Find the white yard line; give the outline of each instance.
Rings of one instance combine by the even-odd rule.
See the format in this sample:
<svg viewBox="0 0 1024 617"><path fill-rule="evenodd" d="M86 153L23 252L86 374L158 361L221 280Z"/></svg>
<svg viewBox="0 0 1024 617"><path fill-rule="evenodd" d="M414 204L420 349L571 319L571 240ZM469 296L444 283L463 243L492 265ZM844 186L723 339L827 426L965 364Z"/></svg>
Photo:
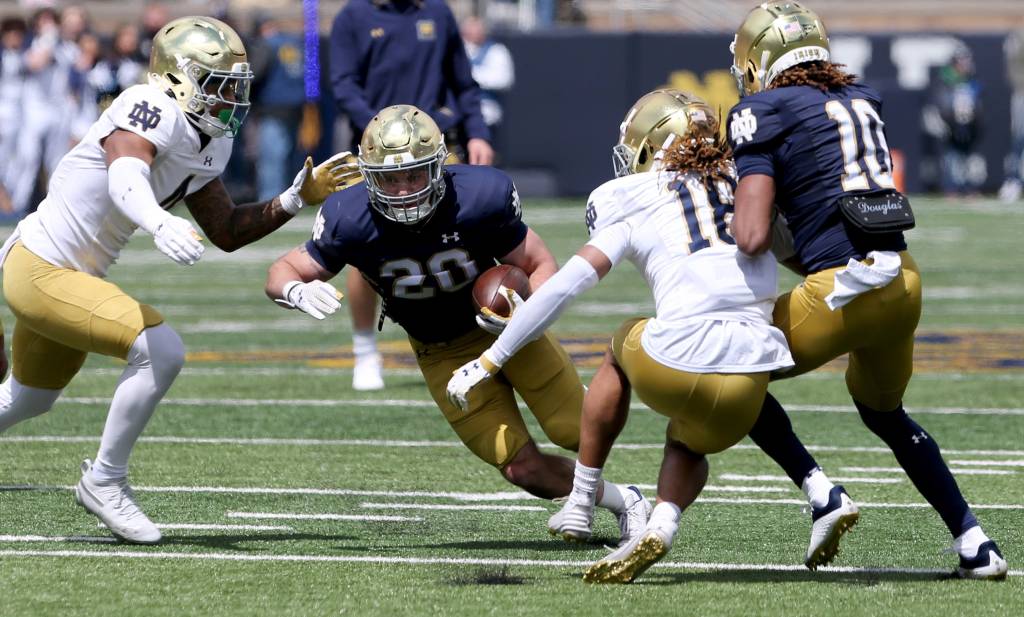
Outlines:
<svg viewBox="0 0 1024 617"><path fill-rule="evenodd" d="M136 492L150 492L196 494L269 494L347 496L425 497L470 501L519 501L537 499L524 492L512 493L503 492L483 493L397 491L391 492L342 489L288 488L227 487L185 487L181 486L167 487L135 486ZM738 505L758 504L807 505L804 499L783 499L728 497L698 497L697 502ZM863 506L885 508L926 508L931 507L926 503L857 502ZM970 504L974 509L1024 510L1024 504ZM74 486L0 486L0 490L9 489L34 490L72 490ZM278 517L272 514L256 516L252 513L230 513L228 517L271 518ZM346 517L350 515L325 514L298 515L307 518L318 518ZM784 476L759 476L772 481L776 479L788 481ZM722 474L722 479L733 479L734 474ZM838 481L848 482L851 480L834 478ZM740 476L744 478L757 478L758 476ZM497 510L505 509L498 505Z"/></svg>
<svg viewBox="0 0 1024 617"><path fill-rule="evenodd" d="M895 473L904 474L905 472L901 467L840 467L840 471L856 473ZM951 472L961 475L1015 475L1014 470L986 469L973 469L950 468Z"/></svg>
<svg viewBox="0 0 1024 617"><path fill-rule="evenodd" d="M311 562L426 565L512 566L573 568L581 570L589 566L592 562L569 560L490 559L478 558L428 558L356 555L352 556L287 554L277 555L261 555L230 553L187 553L132 550L78 551L2 550L0 557L85 558L156 559L171 559L205 561L272 562ZM807 573L804 565L790 564L755 564L699 562L659 562L654 568L666 569L708 571L769 571ZM819 573L876 574L901 574L940 575L948 574L951 569L842 567L827 566L818 569ZM1009 576L1024 576L1024 570L1009 570Z"/></svg>
<svg viewBox="0 0 1024 617"><path fill-rule="evenodd" d="M304 513L271 513L249 512L229 512L225 514L228 518L259 519L302 520L326 520L349 521L394 522L422 521L422 517L415 517L384 515L355 515L331 513L308 514Z"/></svg>
<svg viewBox="0 0 1024 617"><path fill-rule="evenodd" d="M7 542L58 543L73 542L96 543L115 543L119 541L115 538L110 536L50 536L28 535L0 535L0 543Z"/></svg>
<svg viewBox="0 0 1024 617"><path fill-rule="evenodd" d="M392 447L405 448L412 447L463 448L463 443L455 441L356 439L273 438L196 437L174 436L142 436L139 441L146 443L157 443L211 445L318 446ZM70 435L66 436L56 435L0 435L0 442L23 443L99 443L99 436ZM891 454L890 448L879 446L835 446L813 444L805 446L808 450L816 452L866 453ZM1024 450L979 450L943 448L943 454L961 456L1024 456ZM614 448L624 450L639 450L664 449L664 443L617 443ZM756 445L738 444L729 449L742 450L761 450ZM553 443L540 442L542 448L558 448Z"/></svg>
<svg viewBox="0 0 1024 617"><path fill-rule="evenodd" d="M167 398L162 401L163 406L219 406L242 407L345 407L361 407L374 406L378 407L423 408L433 408L437 405L432 401L421 399L267 399L232 398ZM1024 408L917 407L906 409L910 413L921 414L950 415L987 415L1024 416ZM852 405L787 405L786 410L801 412L840 413L858 413ZM89 405L109 405L110 397L63 397L57 403ZM647 409L644 405L637 403L632 403L630 409Z"/></svg>
<svg viewBox="0 0 1024 617"><path fill-rule="evenodd" d="M789 477L784 475L754 474L756 475L724 473L719 475L720 479L734 481L784 482L788 483L791 481ZM835 482L873 484L894 484L904 482L902 478L849 477L835 477L830 479Z"/></svg>
<svg viewBox="0 0 1024 617"><path fill-rule="evenodd" d="M274 531L293 532L294 528L288 526L278 525L242 525L220 524L199 524L177 523L155 525L162 530L213 530L236 531Z"/></svg>
<svg viewBox="0 0 1024 617"><path fill-rule="evenodd" d="M999 466L1024 467L1024 460L997 461L993 460L953 460L949 462L954 465L977 466Z"/></svg>
<svg viewBox="0 0 1024 617"><path fill-rule="evenodd" d="M458 511L466 510L479 511L547 511L547 509L539 506L499 505L485 505L475 504L471 505L398 503L381 503L365 502L360 504L360 507L368 509L419 510L435 510Z"/></svg>

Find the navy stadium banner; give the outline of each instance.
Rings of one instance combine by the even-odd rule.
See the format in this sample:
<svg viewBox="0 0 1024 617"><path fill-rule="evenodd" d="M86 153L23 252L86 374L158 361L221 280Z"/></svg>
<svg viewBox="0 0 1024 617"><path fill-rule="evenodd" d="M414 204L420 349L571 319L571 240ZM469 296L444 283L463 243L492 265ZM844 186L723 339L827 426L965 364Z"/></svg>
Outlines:
<svg viewBox="0 0 1024 617"><path fill-rule="evenodd" d="M695 92L725 114L737 99L735 83L729 73L731 35L680 33L599 33L571 30L558 30L535 34L503 33L494 37L508 45L515 63L516 84L504 97L505 121L501 136L501 165L518 177L517 170L544 176L543 191L565 196L583 196L612 176L611 149L618 137L618 126L630 105L646 91L667 85ZM902 152L906 190L916 192L931 188L920 114L927 97L929 78L950 58L958 42L965 43L973 53L982 92L983 123L980 150L986 164L985 190L994 191L1003 180L1003 160L1010 145L1009 86L1006 77L1003 34L920 33L883 35L845 35L841 33L831 35L833 56L882 93L889 146ZM537 193L520 182L523 194Z"/></svg>

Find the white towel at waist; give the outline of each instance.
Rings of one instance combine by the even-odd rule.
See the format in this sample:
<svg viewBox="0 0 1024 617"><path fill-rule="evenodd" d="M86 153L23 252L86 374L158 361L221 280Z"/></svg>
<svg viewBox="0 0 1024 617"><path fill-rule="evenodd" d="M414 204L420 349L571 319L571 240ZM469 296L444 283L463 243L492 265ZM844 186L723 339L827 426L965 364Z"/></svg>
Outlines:
<svg viewBox="0 0 1024 617"><path fill-rule="evenodd" d="M836 272L834 278L834 290L825 299L826 304L833 311L844 306L861 294L874 289L886 286L899 275L901 268L901 259L898 253L889 251L872 251L867 254L867 258L874 261L870 265L851 258L846 268Z"/></svg>

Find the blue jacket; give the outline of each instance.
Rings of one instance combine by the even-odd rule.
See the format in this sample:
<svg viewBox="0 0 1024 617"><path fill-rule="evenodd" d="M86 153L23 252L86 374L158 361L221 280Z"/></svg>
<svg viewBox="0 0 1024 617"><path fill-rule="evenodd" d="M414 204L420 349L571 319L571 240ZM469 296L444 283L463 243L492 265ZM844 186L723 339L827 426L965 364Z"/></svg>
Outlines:
<svg viewBox="0 0 1024 617"><path fill-rule="evenodd" d="M360 135L379 109L394 104L412 104L430 114L443 132L461 124L467 138L491 138L480 111L481 90L472 77L471 69L454 16L443 0L395 0L388 2L377 0L351 0L334 19L330 39L330 75L333 92L341 112L346 113ZM450 91L457 109L445 107Z"/></svg>

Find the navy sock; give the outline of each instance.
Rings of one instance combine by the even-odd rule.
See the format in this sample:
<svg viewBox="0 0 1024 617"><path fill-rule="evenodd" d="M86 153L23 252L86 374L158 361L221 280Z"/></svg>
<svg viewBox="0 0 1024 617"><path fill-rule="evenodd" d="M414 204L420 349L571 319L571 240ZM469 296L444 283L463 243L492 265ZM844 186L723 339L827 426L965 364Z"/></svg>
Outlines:
<svg viewBox="0 0 1024 617"><path fill-rule="evenodd" d="M758 418L748 435L759 447L782 468L798 488L802 486L803 480L819 466L793 431L790 420L779 402L771 394L767 393Z"/></svg>
<svg viewBox="0 0 1024 617"><path fill-rule="evenodd" d="M932 437L905 412L902 405L893 411L883 412L871 409L858 402L854 402L865 425L886 443L919 492L939 514L955 539L965 531L978 523L962 495L953 476L941 455L939 447Z"/></svg>

